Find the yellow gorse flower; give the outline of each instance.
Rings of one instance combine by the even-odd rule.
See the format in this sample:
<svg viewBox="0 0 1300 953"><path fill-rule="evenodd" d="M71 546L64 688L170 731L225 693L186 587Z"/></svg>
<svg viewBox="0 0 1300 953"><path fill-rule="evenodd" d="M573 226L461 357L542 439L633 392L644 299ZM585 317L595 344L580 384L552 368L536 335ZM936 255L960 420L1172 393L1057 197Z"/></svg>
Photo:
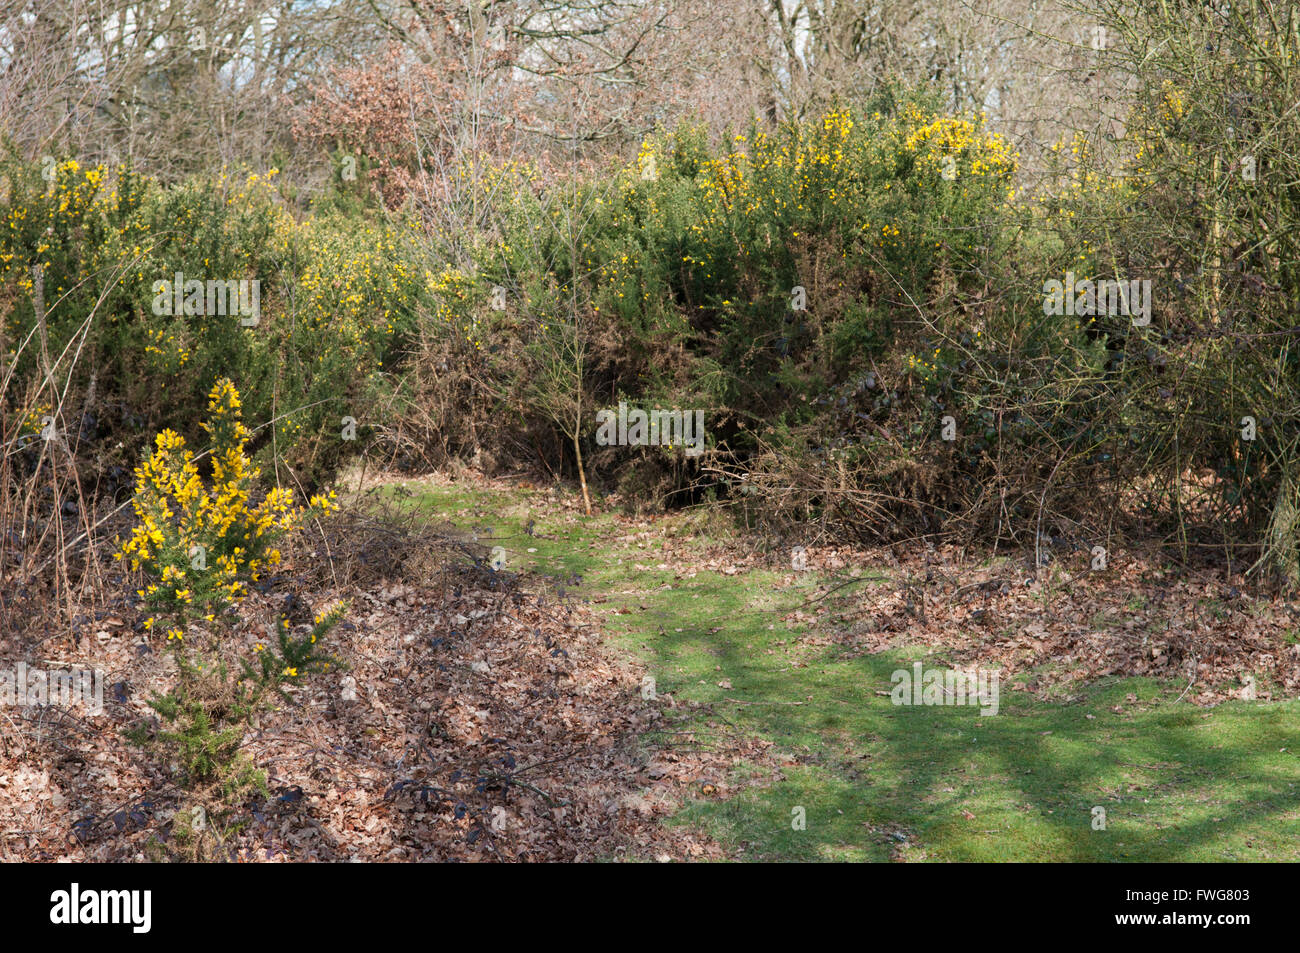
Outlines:
<svg viewBox="0 0 1300 953"><path fill-rule="evenodd" d="M222 378L209 393L209 419L201 425L211 438L212 479L205 483L183 437L169 429L157 434L151 456L135 471L136 485L132 503L138 522L115 558L129 560L132 570L142 570L157 580L139 593L150 606L184 615L191 606L198 607L197 615L212 620L213 610L245 596L248 581L256 581L265 567L279 564L282 554L271 545L278 536L299 526L306 512L322 513L337 509L334 493L313 496L307 508L294 506L292 490L275 487L257 505L251 501L258 472L245 450L251 433L241 420L239 394L231 381ZM168 630L168 639L181 637L178 631Z"/></svg>

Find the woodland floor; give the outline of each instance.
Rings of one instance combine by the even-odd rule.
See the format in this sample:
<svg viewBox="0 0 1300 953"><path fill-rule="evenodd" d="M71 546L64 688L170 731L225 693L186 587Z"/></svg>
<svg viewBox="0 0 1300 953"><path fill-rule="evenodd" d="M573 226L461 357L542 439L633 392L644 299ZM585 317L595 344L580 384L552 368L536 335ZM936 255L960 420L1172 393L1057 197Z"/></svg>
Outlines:
<svg viewBox="0 0 1300 953"><path fill-rule="evenodd" d="M588 518L571 491L461 476L371 481L338 522L325 528L242 610L248 650L278 610L301 614L340 596L353 602L348 625L330 636L342 669L310 679L247 738L247 750L268 775L272 795L241 806L242 828L209 849L238 860L1291 860L1300 859L1300 663L1295 607L1209 573L1174 573L1137 554L1111 553L1105 572L1090 572L1088 551L1056 547L1035 574L1034 556L808 547L808 571L791 570L789 549L758 543L709 511L637 519L607 506ZM138 619L110 616L89 640L51 640L33 649L0 641L0 666L44 659L109 671L103 716L48 709L0 712L0 860L140 860L158 857L182 794L121 735L171 677L169 653L137 632ZM890 674L919 660L930 666L1001 671L1000 714L982 718L975 707L894 706ZM486 559L493 546L504 547L506 566L494 573ZM1098 807L1105 810L1106 830L1093 829Z"/></svg>

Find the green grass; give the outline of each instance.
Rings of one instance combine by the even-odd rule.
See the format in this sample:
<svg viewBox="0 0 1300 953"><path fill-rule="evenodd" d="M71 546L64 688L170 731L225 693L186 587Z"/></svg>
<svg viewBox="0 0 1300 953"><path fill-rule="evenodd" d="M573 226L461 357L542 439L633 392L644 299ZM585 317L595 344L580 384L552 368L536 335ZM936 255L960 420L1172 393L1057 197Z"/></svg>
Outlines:
<svg viewBox="0 0 1300 953"><path fill-rule="evenodd" d="M1074 693L1069 704L1041 701L1002 683L1000 714L983 718L974 707L894 706L887 696L891 672L927 657L927 666L943 664L925 645L870 656L805 639L832 634L781 622L781 617L804 603L816 580L773 571L703 572L679 580L657 552L670 533L676 544L701 551L728 534L716 520L683 513L656 520L646 539L618 540L629 532L608 515L586 518L546 504L543 491L500 491L412 483L404 504L421 507L464 528L479 526L481 543L506 547L509 568L584 577L571 596L604 601L606 632L613 645L642 659L661 692L698 705L692 727L703 742L727 731L772 741L781 768L739 765L732 780L741 792L727 800L695 799L670 822L695 824L751 860L1095 861L1300 860L1300 703L1230 703L1208 710L1177 699L1185 686L1149 679L1110 679ZM1106 831L1092 829L1095 807L1106 811ZM803 809L807 827L796 831L792 822L797 807ZM887 575L861 567L862 574L888 583ZM534 518L536 537L523 532Z"/></svg>

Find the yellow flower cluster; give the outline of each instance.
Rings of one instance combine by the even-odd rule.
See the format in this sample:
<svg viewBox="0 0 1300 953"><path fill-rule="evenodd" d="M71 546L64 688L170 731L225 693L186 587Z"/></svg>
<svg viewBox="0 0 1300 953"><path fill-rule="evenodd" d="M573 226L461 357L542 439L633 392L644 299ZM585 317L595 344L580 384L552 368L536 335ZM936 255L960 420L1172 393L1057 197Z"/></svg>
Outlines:
<svg viewBox="0 0 1300 953"><path fill-rule="evenodd" d="M30 293L33 287L31 268L33 264L17 251L31 244L32 235L66 236L80 226L99 195L104 178L104 166L96 166L83 172L77 160L70 159L52 166L48 192L43 196L32 196L33 207L14 201L0 230L0 282L13 279L21 292ZM48 255L55 247L53 238L35 243L38 263L49 269L54 261ZM66 289L57 285L46 292L61 293Z"/></svg>
<svg viewBox="0 0 1300 953"><path fill-rule="evenodd" d="M309 313L307 323L311 330L328 329L344 348L358 356L371 333L395 334L397 316L389 305L405 291L414 291L417 276L404 262L408 256L402 254L413 239L408 228L366 226L355 233L343 233L331 222L313 220L298 226L290 220L284 224L286 246L296 236L301 240L307 264L300 279Z"/></svg>
<svg viewBox="0 0 1300 953"><path fill-rule="evenodd" d="M996 178L1008 177L1017 167L1019 154L1001 135L984 133L983 118L978 123L963 119L941 116L927 116L912 104L903 117L910 128L904 127L903 148L917 156L922 169L929 171L941 170L948 160L964 174Z"/></svg>
<svg viewBox="0 0 1300 953"><path fill-rule="evenodd" d="M252 485L259 474L245 451L250 432L241 421L239 394L230 380L219 380L209 393L209 419L201 426L212 437L210 486L202 479L196 458L180 435L168 429L157 435L153 452L135 472L136 484L133 504L138 523L115 557L158 580L137 592L150 605L186 616L186 607L199 606L210 620L213 609L246 595L246 581L256 581L263 569L280 564L282 554L272 545L277 537L297 527L306 512L327 512L337 508L334 493L312 497L306 510L294 506L291 491L273 487L258 505L251 504Z"/></svg>
<svg viewBox="0 0 1300 953"><path fill-rule="evenodd" d="M43 422L51 411L50 405L42 404L24 413L18 434L39 434L43 429Z"/></svg>
<svg viewBox="0 0 1300 953"><path fill-rule="evenodd" d="M653 144L649 141L644 141L639 150L637 160L637 167L641 176L653 178L658 173Z"/></svg>
<svg viewBox="0 0 1300 953"><path fill-rule="evenodd" d="M908 367L909 371L914 371L920 374L924 379L929 380L938 372L940 366L936 363L927 361L914 355L908 355ZM936 348L933 355L937 358L940 353L940 349Z"/></svg>
<svg viewBox="0 0 1300 953"><path fill-rule="evenodd" d="M1171 80L1167 79L1163 82L1161 100L1159 106L1159 116L1164 122L1171 124L1182 118L1186 111L1186 103L1182 91L1175 86Z"/></svg>
<svg viewBox="0 0 1300 953"><path fill-rule="evenodd" d="M1154 93L1154 102L1141 104L1134 109L1127 122L1127 136L1137 147L1129 164L1128 175L1149 181L1160 176L1161 170L1169 168L1185 168L1184 163L1192 161L1197 149L1193 141L1186 136L1178 134L1176 128L1189 109L1184 92L1170 80L1166 79Z"/></svg>

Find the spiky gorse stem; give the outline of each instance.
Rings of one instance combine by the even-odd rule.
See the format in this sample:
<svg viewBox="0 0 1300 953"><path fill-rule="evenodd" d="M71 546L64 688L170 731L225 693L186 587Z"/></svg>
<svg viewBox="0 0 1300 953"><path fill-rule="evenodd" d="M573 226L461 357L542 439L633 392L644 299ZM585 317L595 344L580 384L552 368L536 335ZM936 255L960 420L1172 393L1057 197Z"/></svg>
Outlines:
<svg viewBox="0 0 1300 953"><path fill-rule="evenodd" d="M163 617L177 624L167 626L167 639L183 638L185 621L201 617L213 622L216 613L247 595L247 583L257 581L264 570L279 564L282 556L276 544L284 535L298 528L305 518L337 509L334 493L313 496L306 507L295 507L291 490L273 487L259 504L250 501L258 471L245 451L251 433L241 420L239 393L229 379L220 379L209 392L209 419L201 425L211 438L212 476L209 484L203 480L194 454L186 448L184 438L169 429L157 435L152 455L137 469L133 506L139 522L116 556L152 578L138 593L154 613L145 623L150 630Z"/></svg>
<svg viewBox="0 0 1300 953"><path fill-rule="evenodd" d="M246 680L273 687L278 691L280 682L296 680L309 673L328 671L335 662L334 658L321 651L320 641L344 618L349 603L339 602L317 614L310 629L298 637L294 636L287 618L281 618L277 627L278 652L268 651L264 643L259 643L255 649L256 665L244 661L244 675Z"/></svg>

